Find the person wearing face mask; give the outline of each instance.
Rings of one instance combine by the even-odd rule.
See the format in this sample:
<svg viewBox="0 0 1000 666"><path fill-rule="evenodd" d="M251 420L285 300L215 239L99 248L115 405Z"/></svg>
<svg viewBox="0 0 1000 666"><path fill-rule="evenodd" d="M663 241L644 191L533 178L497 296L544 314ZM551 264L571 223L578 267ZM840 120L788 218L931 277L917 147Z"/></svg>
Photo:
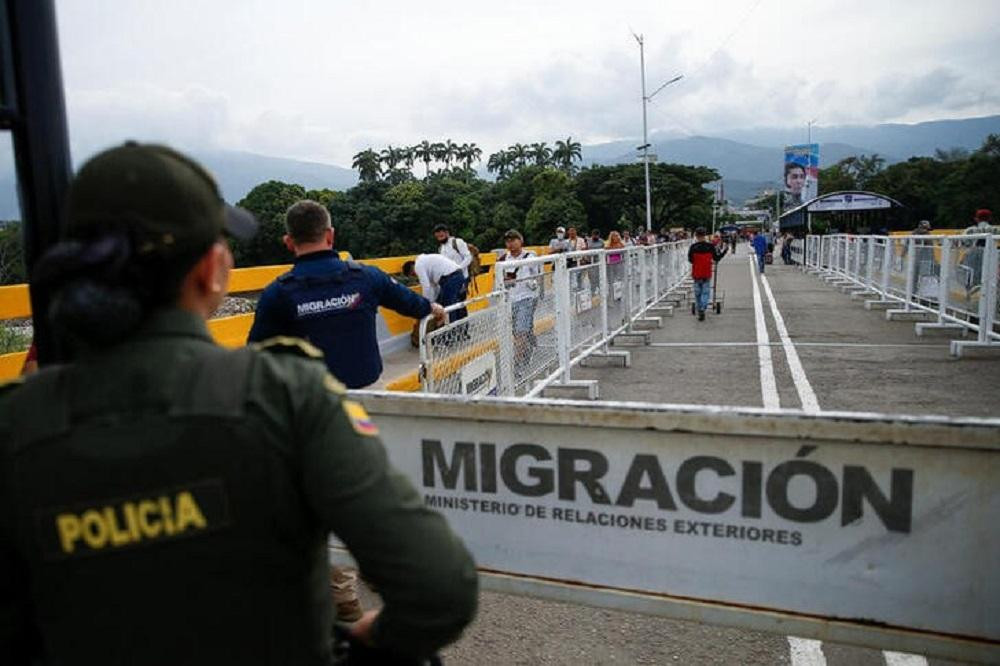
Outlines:
<svg viewBox="0 0 1000 666"><path fill-rule="evenodd" d="M566 237L566 231L564 227L560 226L555 229L555 236L550 241L548 246L549 250L549 254L563 253L569 251L570 247L570 242Z"/></svg>

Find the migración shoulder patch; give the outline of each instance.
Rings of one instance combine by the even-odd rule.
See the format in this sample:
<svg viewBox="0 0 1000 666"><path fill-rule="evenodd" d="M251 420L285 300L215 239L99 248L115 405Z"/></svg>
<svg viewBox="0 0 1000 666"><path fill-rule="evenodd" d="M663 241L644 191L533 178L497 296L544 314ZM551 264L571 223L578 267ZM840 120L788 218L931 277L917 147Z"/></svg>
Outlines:
<svg viewBox="0 0 1000 666"><path fill-rule="evenodd" d="M378 428L371 420L363 406L358 402L351 400L343 400L342 403L346 414L351 423L354 430L359 434L365 436L374 436L378 435Z"/></svg>
<svg viewBox="0 0 1000 666"><path fill-rule="evenodd" d="M285 336L277 336L260 342L255 344L253 348L274 353L287 353L311 359L323 360L323 353L317 348L307 341L300 338Z"/></svg>

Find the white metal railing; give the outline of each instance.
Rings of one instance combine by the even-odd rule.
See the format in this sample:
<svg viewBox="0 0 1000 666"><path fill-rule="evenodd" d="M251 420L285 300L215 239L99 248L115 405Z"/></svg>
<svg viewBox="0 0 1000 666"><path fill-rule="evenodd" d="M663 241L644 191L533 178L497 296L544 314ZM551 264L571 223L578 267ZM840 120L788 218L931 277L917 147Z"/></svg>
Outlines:
<svg viewBox="0 0 1000 666"><path fill-rule="evenodd" d="M1000 288L1000 236L987 234L882 236L837 234L824 236L809 235L805 241L805 269L848 284L853 284L879 298L869 302L900 306L903 311L921 311L933 314L937 321L917 323L917 334L929 328L966 329L976 333L976 341L955 340L951 344L951 354L959 358L964 348L1000 345L1000 313L998 309L998 292Z"/></svg>
<svg viewBox="0 0 1000 666"><path fill-rule="evenodd" d="M469 316L429 331L429 317L420 323L420 376L422 391L458 395L538 396L546 387L585 384L572 379L572 368L589 355L605 351L614 337L630 330L649 308L680 287L689 274L687 255L688 241L656 245L585 251L501 261L496 263L494 291L448 308L450 312L465 306Z"/></svg>

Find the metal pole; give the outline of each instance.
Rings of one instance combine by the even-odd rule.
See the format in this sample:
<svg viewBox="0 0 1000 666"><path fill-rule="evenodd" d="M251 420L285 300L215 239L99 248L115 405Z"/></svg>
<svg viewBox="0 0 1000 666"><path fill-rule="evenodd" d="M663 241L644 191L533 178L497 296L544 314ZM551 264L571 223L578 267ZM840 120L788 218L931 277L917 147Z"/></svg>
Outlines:
<svg viewBox="0 0 1000 666"><path fill-rule="evenodd" d="M644 44L642 35L637 37L640 48L641 82L643 122L643 155L645 186L646 228L647 233L651 231L651 200L649 166L649 149L647 125L647 103L644 58Z"/></svg>
<svg viewBox="0 0 1000 666"><path fill-rule="evenodd" d="M65 196L72 173L58 42L54 0L5 0L0 18L0 40L3 44L2 62L4 127L11 130L16 160L16 170L22 212L26 267L30 276L37 260L58 238ZM44 364L57 359L47 319L48 296L33 289L31 293L35 340L39 361Z"/></svg>
<svg viewBox="0 0 1000 666"><path fill-rule="evenodd" d="M938 319L939 323L944 323L947 312L947 304L949 299L950 279L950 262L951 242L948 237L942 237L942 241L939 276L938 307Z"/></svg>
<svg viewBox="0 0 1000 666"><path fill-rule="evenodd" d="M570 378L570 353L571 335L570 324L571 310L571 297L569 276L566 257L560 254L555 264L554 277L554 283L556 318L556 336L557 340L559 365L562 373L562 382L568 382Z"/></svg>

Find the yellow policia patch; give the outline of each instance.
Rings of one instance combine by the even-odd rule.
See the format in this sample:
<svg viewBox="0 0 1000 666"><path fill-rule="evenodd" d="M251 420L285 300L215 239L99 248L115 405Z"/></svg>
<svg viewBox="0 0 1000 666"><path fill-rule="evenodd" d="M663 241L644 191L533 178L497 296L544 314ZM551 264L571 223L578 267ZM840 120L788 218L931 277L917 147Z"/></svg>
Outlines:
<svg viewBox="0 0 1000 666"><path fill-rule="evenodd" d="M199 482L186 488L150 496L98 503L84 509L45 512L47 519L42 520L42 547L50 558L59 558L118 549L150 542L195 535L228 524L225 496L221 481ZM55 535L49 530L55 527Z"/></svg>
<svg viewBox="0 0 1000 666"><path fill-rule="evenodd" d="M374 436L378 435L378 428L371 420L365 409L360 403L350 400L343 400L342 403L347 416L351 422L353 428L358 434L366 436Z"/></svg>

